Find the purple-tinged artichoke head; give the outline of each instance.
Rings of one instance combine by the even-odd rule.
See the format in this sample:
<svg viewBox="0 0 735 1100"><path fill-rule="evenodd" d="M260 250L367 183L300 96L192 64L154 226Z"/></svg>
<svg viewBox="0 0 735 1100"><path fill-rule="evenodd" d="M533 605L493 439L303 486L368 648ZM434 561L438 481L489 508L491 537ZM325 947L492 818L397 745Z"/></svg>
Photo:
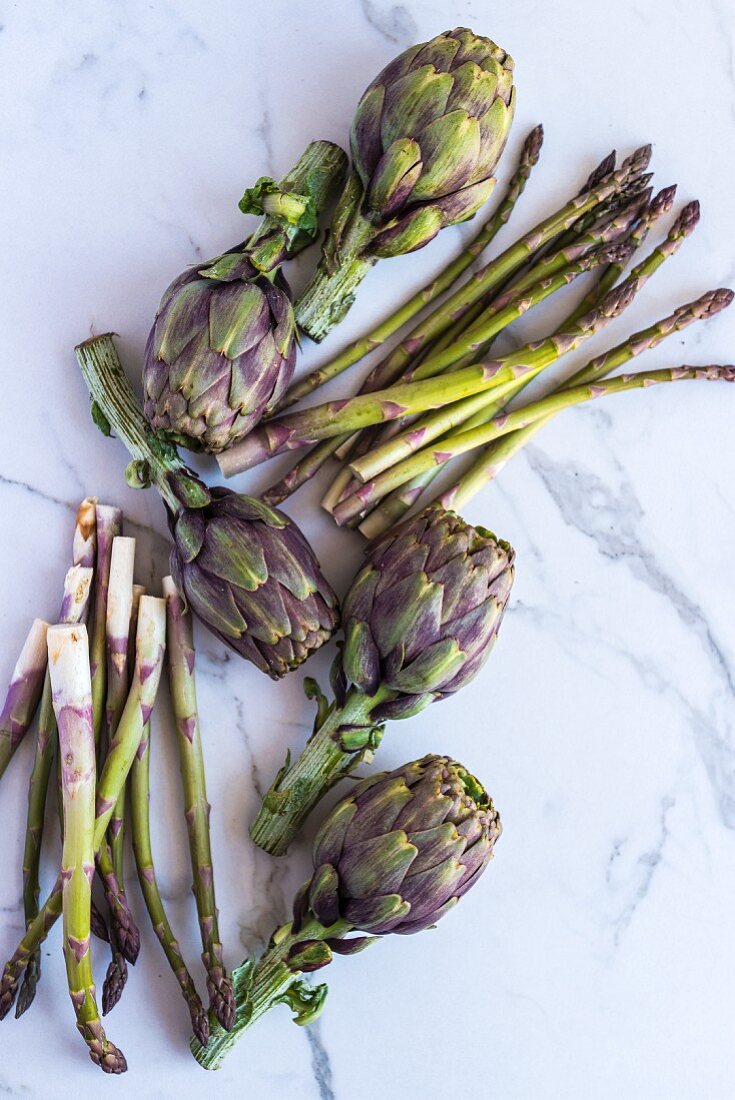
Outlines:
<svg viewBox="0 0 735 1100"><path fill-rule="evenodd" d="M278 401L292 379L296 358L295 324L290 292L280 271L271 278L252 265L247 251L234 251L201 268L187 270L169 286L164 294L146 346L143 372L144 412L152 428L173 442L194 450L218 453L245 436Z"/></svg>
<svg viewBox="0 0 735 1100"><path fill-rule="evenodd" d="M471 526L459 516L435 503L378 541L369 552L369 561L358 573L343 603L342 617L345 640L340 666L346 680L369 696L386 687L396 694L393 699L378 705L371 714L375 721L410 716L432 701L448 696L469 682L487 660L499 630L514 579L514 550L484 528Z"/></svg>
<svg viewBox="0 0 735 1100"><path fill-rule="evenodd" d="M313 549L297 526L283 513L262 503L259 499L237 494L224 488L207 488L193 476L170 475L170 483L183 507L177 514L169 513L169 524L174 541L170 562L172 576L184 600L208 628L234 650L276 680L297 667L332 636L338 624L337 598L323 575Z"/></svg>
<svg viewBox="0 0 735 1100"><path fill-rule="evenodd" d="M313 846L314 873L309 883L298 892L294 907L294 931L298 931L310 913L328 928L340 919L358 930L374 935L389 933L410 934L433 926L477 881L488 865L501 830L500 817L483 785L460 764L448 757L429 755L420 760L367 779L333 809L320 828ZM328 940L329 947L339 950L339 946Z"/></svg>
<svg viewBox="0 0 735 1100"><path fill-rule="evenodd" d="M375 256L399 255L423 246L442 228L472 217L488 198L495 184L493 173L506 144L515 108L512 58L490 40L461 27L410 48L389 64L366 90L358 106L351 133L352 162L363 188L363 214L381 231L370 246Z"/></svg>

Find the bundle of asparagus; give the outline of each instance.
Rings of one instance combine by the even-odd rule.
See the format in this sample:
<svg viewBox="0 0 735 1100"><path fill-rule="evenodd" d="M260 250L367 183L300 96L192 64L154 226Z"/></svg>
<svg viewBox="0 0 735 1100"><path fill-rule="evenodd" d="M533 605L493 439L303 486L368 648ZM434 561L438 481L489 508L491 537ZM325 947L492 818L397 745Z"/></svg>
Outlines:
<svg viewBox="0 0 735 1100"><path fill-rule="evenodd" d="M27 932L0 980L0 1018L6 1017L18 992L16 1017L31 1007L41 975L40 946L60 913L64 914L64 947L69 988L79 1027L93 1061L110 1074L126 1070L125 1056L105 1037L97 1007L91 960L90 932L110 943L112 958L103 987L102 1006L106 1015L119 1001L127 980L127 965L137 960L141 940L125 891L126 794L130 794L130 827L138 877L149 916L188 1006L193 1030L200 1044L207 1044L211 1019L226 1031L235 1024L234 990L223 965L214 885L202 743L197 709L191 617L170 577L163 580L164 598L150 597L134 582L135 539L123 536L121 510L86 498L79 507L73 541L73 565L66 575L58 626L35 620L15 668L2 715L0 748L3 772L38 711L35 751L29 782L28 811L23 864L23 897ZM169 922L157 884L150 839L149 783L151 720L166 649L185 803L185 813L210 1012L204 1009ZM48 900L39 908L39 871L43 842L45 808L56 759L60 780L63 851L60 876ZM91 896L96 865L105 905L100 909ZM95 611L88 632L85 622L92 604Z"/></svg>
<svg viewBox="0 0 735 1100"><path fill-rule="evenodd" d="M495 476L512 455L556 413L575 404L630 389L685 379L733 380L733 367L688 367L606 378L611 372L670 335L729 306L734 294L726 289L712 290L631 336L548 389L541 399L520 404L514 401L534 378L601 330L625 310L662 263L675 254L699 222L699 203L686 204L662 241L619 282L631 258L673 203L676 189L668 186L653 196L648 171L651 147L638 148L616 171L614 153L604 159L577 195L490 261L418 323L364 379L359 395L289 414L282 411L377 348L439 294L449 288L507 221L541 150L542 131L537 126L526 139L503 201L465 252L441 276L360 341L292 387L275 411L279 412L218 460L226 477L286 451L318 444L263 495L269 503L280 503L313 476L335 454L343 464L322 502L338 524L356 527L370 539L391 528L416 502L429 500L429 486L454 458L470 453L474 461L439 496L445 507L459 508ZM593 270L597 278L582 300L549 336L496 359L487 356L494 339L512 323L571 282Z"/></svg>

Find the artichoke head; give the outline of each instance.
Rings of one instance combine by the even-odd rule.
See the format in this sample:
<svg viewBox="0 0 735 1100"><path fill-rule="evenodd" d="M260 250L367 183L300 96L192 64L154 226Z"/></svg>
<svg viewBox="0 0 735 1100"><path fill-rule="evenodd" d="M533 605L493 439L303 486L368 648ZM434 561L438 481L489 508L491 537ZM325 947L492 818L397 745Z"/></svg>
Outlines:
<svg viewBox="0 0 735 1100"><path fill-rule="evenodd" d="M368 87L358 106L351 133L352 165L363 187L363 214L378 230L369 247L374 256L393 256L422 247L442 228L472 217L488 198L495 183L493 174L508 137L515 107L512 57L491 41L463 27L443 33L426 43L413 46L389 64Z"/></svg>
<svg viewBox="0 0 735 1100"><path fill-rule="evenodd" d="M418 932L435 924L479 879L493 855L494 845L501 833L500 818L486 790L462 765L447 757L429 755L420 760L369 778L355 787L351 795L338 804L322 824L313 844L313 878L298 892L294 906L294 933L311 914L327 928L339 920L346 921L356 930L374 934Z"/></svg>
<svg viewBox="0 0 735 1100"><path fill-rule="evenodd" d="M378 541L369 552L369 560L357 575L344 601L342 618L345 640L341 660L342 677L368 695L373 695L381 688L389 688L395 695L372 711L374 721L410 716L435 699L443 698L469 683L488 658L502 621L514 578L514 550L482 527L475 528L435 503Z"/></svg>
<svg viewBox="0 0 735 1100"><path fill-rule="evenodd" d="M191 475L171 475L170 483L182 506L178 513L169 512L169 524L174 541L170 562L171 573L180 592L195 613L222 641L276 680L295 668L330 638L338 625L337 598L322 573L313 550L300 530L285 514L252 497L236 494L226 488L207 488Z"/></svg>
<svg viewBox="0 0 735 1100"><path fill-rule="evenodd" d="M144 412L153 430L190 449L218 453L244 437L277 402L292 380L296 359L295 322L289 289L281 273L264 274L252 264L247 250L227 253L203 268L187 270L169 286L163 297L146 346L143 372Z"/></svg>

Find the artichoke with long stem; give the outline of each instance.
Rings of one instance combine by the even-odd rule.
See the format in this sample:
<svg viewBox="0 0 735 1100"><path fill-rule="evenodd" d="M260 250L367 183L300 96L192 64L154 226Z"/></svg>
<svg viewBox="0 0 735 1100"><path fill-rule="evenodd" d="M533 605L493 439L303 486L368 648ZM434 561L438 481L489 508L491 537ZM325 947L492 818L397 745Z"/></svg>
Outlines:
<svg viewBox="0 0 735 1100"><path fill-rule="evenodd" d="M213 1028L206 1048L193 1038L190 1048L200 1065L208 1069L217 1069L240 1036L277 1003L292 1008L296 1024L308 1024L320 1014L328 990L325 985L313 986L301 977L329 965L335 954L353 954L388 933L410 934L433 927L477 882L490 862L501 831L500 817L483 785L462 765L447 757L431 756L367 779L333 809L320 828L313 846L313 877L296 893L292 922L275 930L264 956L256 963L248 959L234 974L238 1008L234 1029Z"/></svg>
<svg viewBox="0 0 735 1100"><path fill-rule="evenodd" d="M402 255L425 246L441 229L472 217L490 196L495 183L493 174L509 134L515 106L512 58L493 42L462 27L407 49L378 75L362 96L351 129L352 172L339 201L320 266L296 305L297 323L315 340L320 340L348 313L360 282L379 258Z"/></svg>
<svg viewBox="0 0 735 1100"><path fill-rule="evenodd" d="M282 768L266 795L250 830L252 840L273 854L283 854L316 804L337 780L348 774L378 745L386 720L410 717L434 701L455 693L473 679L489 656L501 624L514 578L514 553L511 547L483 528L474 528L456 515L434 505L373 547L367 564L357 573L343 604L344 646L335 662L332 677L336 698L331 707L321 700L318 726L297 761Z"/></svg>
<svg viewBox="0 0 735 1100"><path fill-rule="evenodd" d="M109 435L113 427L134 458L127 471L128 482L140 488L155 485L164 500L174 541L170 564L175 583L192 610L221 640L275 679L296 668L334 634L338 617L336 596L322 574L314 552L296 525L285 515L252 498L219 488L209 490L180 460L174 447L151 431L141 413L119 361L111 334L95 337L78 346L76 355L92 398L94 420Z"/></svg>
<svg viewBox="0 0 735 1100"><path fill-rule="evenodd" d="M266 215L263 223L250 240L210 262L186 270L165 291L146 347L143 377L145 413L153 429L177 443L195 450L215 452L225 449L248 432L283 395L293 376L297 349L295 324L289 287L280 269L283 260L299 251L318 231L318 215L344 177L347 159L342 149L328 142L312 142L291 173L278 185L265 177L243 197L241 209Z"/></svg>

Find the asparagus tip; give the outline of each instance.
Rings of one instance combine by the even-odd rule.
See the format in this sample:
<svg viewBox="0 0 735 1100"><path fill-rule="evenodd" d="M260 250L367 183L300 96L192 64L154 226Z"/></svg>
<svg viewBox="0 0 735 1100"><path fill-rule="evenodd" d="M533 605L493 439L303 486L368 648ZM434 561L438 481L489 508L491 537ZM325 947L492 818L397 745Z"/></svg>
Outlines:
<svg viewBox="0 0 735 1100"><path fill-rule="evenodd" d="M616 158L616 150L613 149L600 163L589 176L580 192L580 194L593 190L602 182L602 180L615 170Z"/></svg>
<svg viewBox="0 0 735 1100"><path fill-rule="evenodd" d="M116 955L110 963L108 967L103 986L102 1003L103 1015L108 1015L121 999L128 977L127 961L120 955Z"/></svg>
<svg viewBox="0 0 735 1100"><path fill-rule="evenodd" d="M678 186L675 184L664 188L657 193L650 203L649 215L654 218L669 212L673 204Z"/></svg>
<svg viewBox="0 0 735 1100"><path fill-rule="evenodd" d="M700 220L701 212L699 200L693 200L683 208L671 229L669 235L669 239L683 235L686 236L692 232Z"/></svg>
<svg viewBox="0 0 735 1100"><path fill-rule="evenodd" d="M18 979L14 973L8 973L6 967L6 972L0 982L0 1021L2 1021L8 1014L14 1002L18 986Z"/></svg>
<svg viewBox="0 0 735 1100"><path fill-rule="evenodd" d="M35 998L36 990L40 973L40 969L38 965L38 960L34 957L29 963L23 978L17 1000L15 1012L15 1018L20 1019L23 1014L30 1008Z"/></svg>
<svg viewBox="0 0 735 1100"><path fill-rule="evenodd" d="M196 1003L192 1003L190 1007L190 1013L193 1032L197 1040L201 1046L206 1047L209 1041L210 1033L209 1017L207 1012L202 1005L198 998Z"/></svg>
<svg viewBox="0 0 735 1100"><path fill-rule="evenodd" d="M629 179L634 179L644 174L649 166L652 154L652 144L647 144L639 147L627 158L623 162L622 168L627 170Z"/></svg>
<svg viewBox="0 0 735 1100"><path fill-rule="evenodd" d="M524 143L521 159L532 166L536 164L539 158L540 153L544 138L544 130L542 124L538 124L528 135Z"/></svg>
<svg viewBox="0 0 735 1100"><path fill-rule="evenodd" d="M225 1031L229 1032L233 1029L236 1018L236 1006L233 986L230 977L223 975L215 982L209 975L207 983L210 1000L210 1008L216 1018Z"/></svg>

